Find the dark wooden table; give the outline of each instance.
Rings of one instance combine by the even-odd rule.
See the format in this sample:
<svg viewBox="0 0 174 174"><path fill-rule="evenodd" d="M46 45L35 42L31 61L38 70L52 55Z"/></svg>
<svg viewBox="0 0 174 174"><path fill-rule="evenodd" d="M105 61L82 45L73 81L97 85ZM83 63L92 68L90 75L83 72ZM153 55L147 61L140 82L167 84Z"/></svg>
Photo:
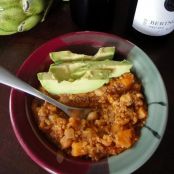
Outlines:
<svg viewBox="0 0 174 174"><path fill-rule="evenodd" d="M164 137L160 145L155 153L148 162L134 173L141 173L145 174L149 173L158 174L170 174L174 173L174 143L173 145L174 134L174 86L174 34L173 34L165 40L147 41L143 41L143 39L137 38L131 35L125 36L130 40L142 48L151 58L158 68L164 80L166 87L168 95L169 101L169 115L167 127ZM69 32L82 30L73 23L71 19L70 12L68 4L64 4L60 5L56 4L52 9L45 22L40 24L36 27L28 32L16 34L16 35L0 37L0 65L1 65L8 69L13 73L17 72L16 71L27 57L33 51L39 46L45 42L55 37ZM11 126L9 115L9 96L10 88L0 85L0 155L0 173L5 174L11 174L9 173L18 174L43 174L47 172L42 169L33 162L24 152L17 141ZM114 27L108 32L121 35ZM124 33L122 36L124 37Z"/></svg>

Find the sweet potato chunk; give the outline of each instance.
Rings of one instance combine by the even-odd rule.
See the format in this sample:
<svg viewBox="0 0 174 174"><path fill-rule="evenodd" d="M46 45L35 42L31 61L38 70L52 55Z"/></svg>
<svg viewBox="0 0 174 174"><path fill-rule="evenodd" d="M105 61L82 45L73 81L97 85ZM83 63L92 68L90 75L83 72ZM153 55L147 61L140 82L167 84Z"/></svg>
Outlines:
<svg viewBox="0 0 174 174"><path fill-rule="evenodd" d="M126 129L128 130L124 130L117 133L116 138L116 142L117 146L121 147L122 148L129 148L132 144L133 133L132 129Z"/></svg>

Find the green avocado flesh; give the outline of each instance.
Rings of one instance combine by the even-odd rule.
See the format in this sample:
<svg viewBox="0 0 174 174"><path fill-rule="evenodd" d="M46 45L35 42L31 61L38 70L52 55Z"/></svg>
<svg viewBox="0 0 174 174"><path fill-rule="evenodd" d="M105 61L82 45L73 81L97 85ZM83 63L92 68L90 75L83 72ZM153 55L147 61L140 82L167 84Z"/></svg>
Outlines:
<svg viewBox="0 0 174 174"><path fill-rule="evenodd" d="M82 79L76 80L72 82L67 81L63 81L59 82L60 81L56 80L52 74L48 72L49 73L45 72L47 73L38 73L38 79L39 79L41 84L46 90L52 94L71 94L84 93L92 91L102 86L106 83L108 83L109 79L93 80Z"/></svg>
<svg viewBox="0 0 174 174"><path fill-rule="evenodd" d="M42 72L38 73L38 78L41 84L49 93L54 94L73 94L90 92L94 90L99 88L105 84L109 82L110 78L117 77L125 73L130 71L132 64L126 60L120 61L118 61L110 60L110 56L109 58L104 57L103 54L105 55L110 55L105 52L101 53L104 48L100 48L97 54L90 58L90 60L80 60L78 56L75 55L79 55L74 53L72 53L76 58L71 57L71 58L66 57L66 60L64 61L62 56L61 62L59 61L60 59L56 59L55 63L50 65L49 71L47 72ZM93 57L94 57L98 54L102 55L100 59L100 56L97 56L98 58L94 60ZM84 57L86 56L85 54Z"/></svg>
<svg viewBox="0 0 174 174"><path fill-rule="evenodd" d="M117 77L126 72L129 72L132 65L127 61L124 61L126 60L120 62L118 61L109 60L105 60L103 61L81 61L67 62L60 64L56 65L52 64L50 67L49 72L51 72L55 77L58 81L64 81L62 80L73 81L81 78L86 79L96 79L94 80L101 79L105 79L113 77ZM62 75L63 73L63 77Z"/></svg>
<svg viewBox="0 0 174 174"><path fill-rule="evenodd" d="M61 60L65 62L66 61L71 61L84 60L82 61L89 60L101 60L112 59L114 55L115 51L115 47L101 47L103 48L99 48L98 52L93 56L83 54L79 54L73 53L70 51L66 51L52 52L49 54L51 59L52 59L53 62L60 61L61 61Z"/></svg>

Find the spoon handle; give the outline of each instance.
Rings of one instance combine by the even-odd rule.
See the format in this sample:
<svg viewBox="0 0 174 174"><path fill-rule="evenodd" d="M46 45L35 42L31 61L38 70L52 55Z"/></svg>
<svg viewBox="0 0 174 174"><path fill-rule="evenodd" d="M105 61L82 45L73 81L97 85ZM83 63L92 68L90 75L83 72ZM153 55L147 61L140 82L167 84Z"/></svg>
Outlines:
<svg viewBox="0 0 174 174"><path fill-rule="evenodd" d="M2 83L3 84L19 90L27 93L31 95L46 101L56 106L62 110L66 113L68 114L69 113L68 110L71 109L75 109L72 107L70 107L63 104L44 94L34 88L25 82L15 76L1 66L0 67L0 83Z"/></svg>

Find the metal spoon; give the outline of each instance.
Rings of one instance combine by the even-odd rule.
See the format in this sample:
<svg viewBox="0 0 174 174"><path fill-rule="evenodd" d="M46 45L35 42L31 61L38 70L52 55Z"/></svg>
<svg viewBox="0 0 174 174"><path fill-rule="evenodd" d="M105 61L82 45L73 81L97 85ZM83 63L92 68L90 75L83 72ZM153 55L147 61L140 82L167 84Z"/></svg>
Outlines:
<svg viewBox="0 0 174 174"><path fill-rule="evenodd" d="M63 104L48 96L42 93L31 86L25 82L18 78L12 74L7 70L1 66L0 67L0 83L2 83L3 84L19 90L27 93L40 99L44 100L53 105L57 107L63 111L69 116L72 116L73 113L76 113L82 118L86 117L87 115L90 111L90 109L86 108L80 108L68 106Z"/></svg>

